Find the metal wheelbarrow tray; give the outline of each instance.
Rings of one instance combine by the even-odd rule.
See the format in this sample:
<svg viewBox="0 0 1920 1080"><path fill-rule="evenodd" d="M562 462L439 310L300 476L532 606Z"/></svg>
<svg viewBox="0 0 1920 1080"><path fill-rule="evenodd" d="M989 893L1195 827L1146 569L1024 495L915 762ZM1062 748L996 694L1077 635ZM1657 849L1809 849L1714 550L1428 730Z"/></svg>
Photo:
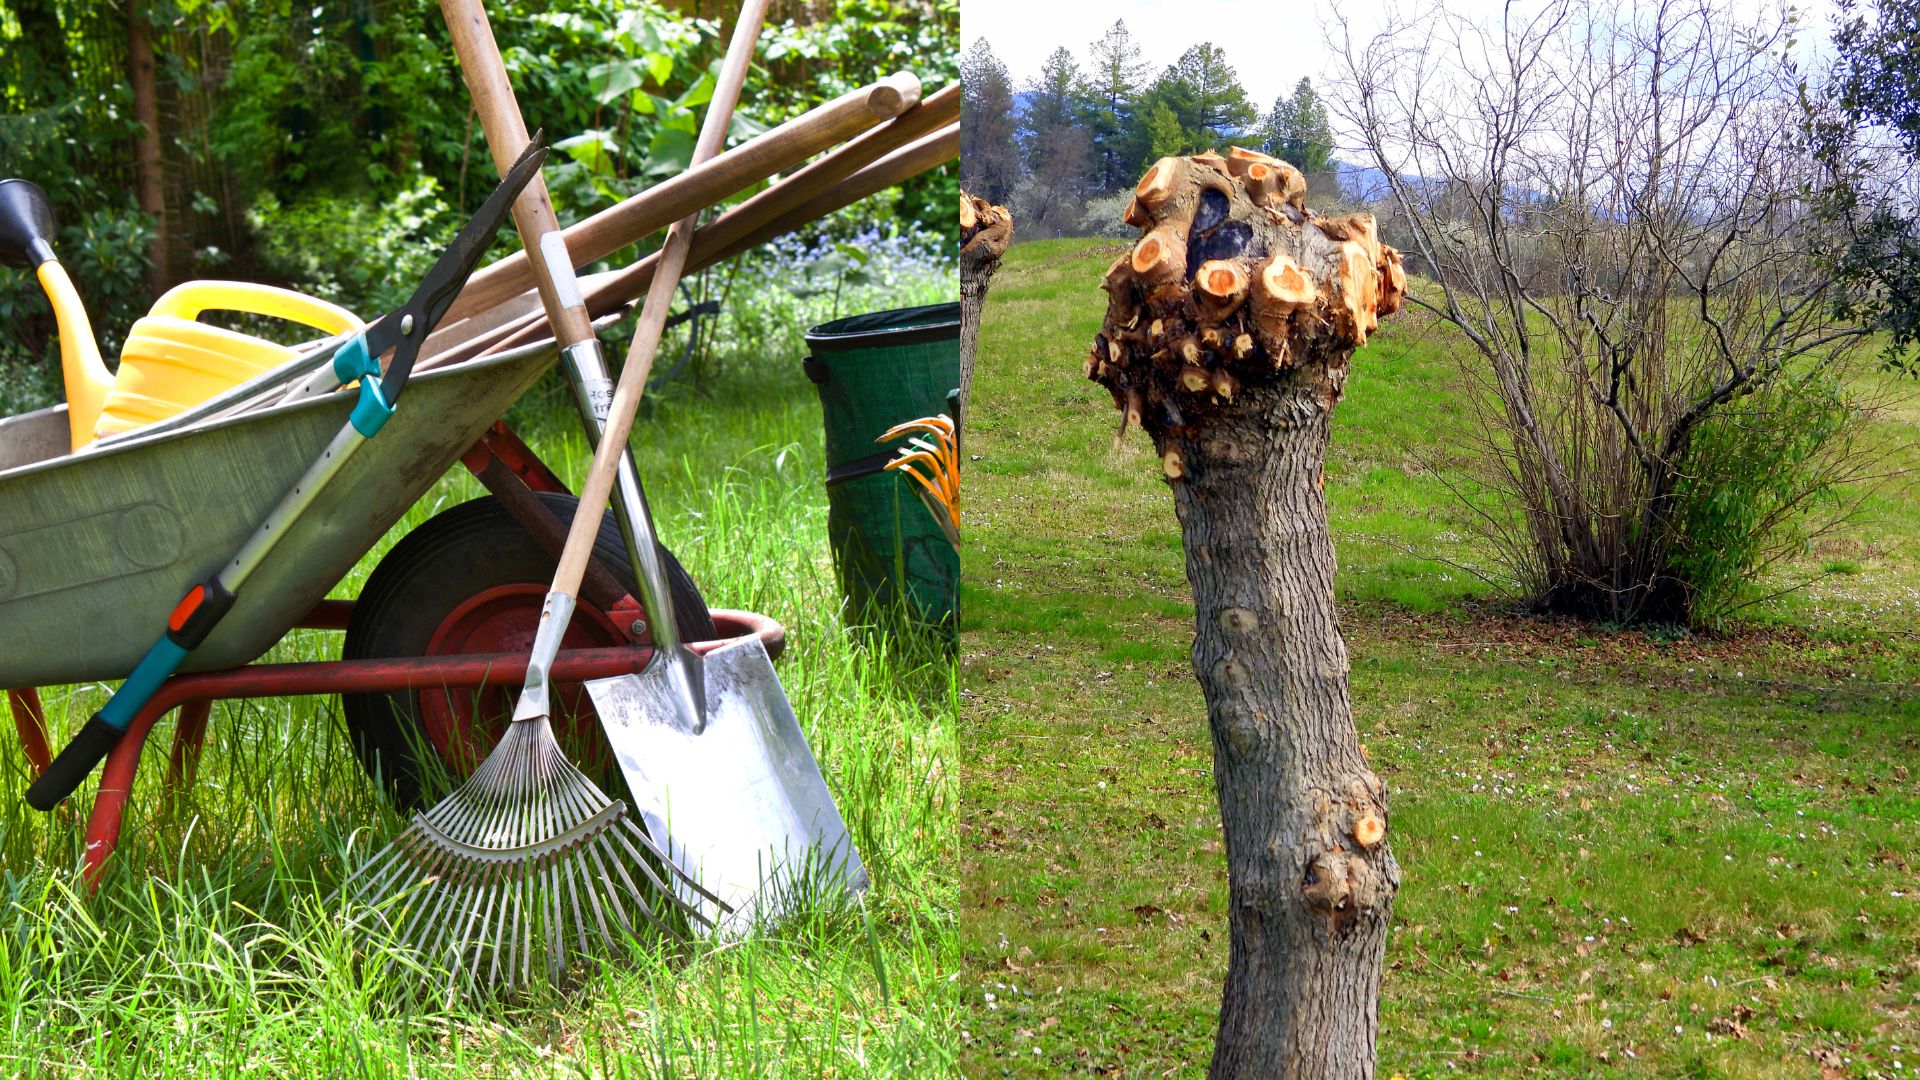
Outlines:
<svg viewBox="0 0 1920 1080"><path fill-rule="evenodd" d="M0 421L0 687L27 687L124 678L151 644L153 622L175 603L184 584L204 576L231 555L344 424L354 397L338 393L198 423L167 425L77 453L65 453L67 419L64 405ZM535 383L555 356L549 341L420 373L383 435L350 461L263 564L231 613L184 665L183 671L219 670L245 664L265 652L327 593L512 403Z"/></svg>

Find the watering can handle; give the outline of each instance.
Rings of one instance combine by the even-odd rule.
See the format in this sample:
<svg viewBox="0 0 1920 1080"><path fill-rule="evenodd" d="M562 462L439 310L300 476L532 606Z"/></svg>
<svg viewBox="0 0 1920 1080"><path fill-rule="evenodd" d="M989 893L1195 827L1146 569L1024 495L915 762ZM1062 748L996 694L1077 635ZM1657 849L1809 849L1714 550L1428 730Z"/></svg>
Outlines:
<svg viewBox="0 0 1920 1080"><path fill-rule="evenodd" d="M207 310L236 311L284 319L321 330L331 336L361 329L365 323L351 311L322 299L286 289L260 283L218 280L203 280L184 283L163 294L150 311L150 316L167 316L190 320Z"/></svg>

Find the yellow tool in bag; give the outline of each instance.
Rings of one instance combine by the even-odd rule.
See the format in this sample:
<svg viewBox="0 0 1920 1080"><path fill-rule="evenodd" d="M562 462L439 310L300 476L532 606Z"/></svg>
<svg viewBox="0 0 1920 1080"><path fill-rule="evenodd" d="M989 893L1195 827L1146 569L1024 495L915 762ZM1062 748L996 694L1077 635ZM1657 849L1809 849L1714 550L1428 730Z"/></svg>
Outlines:
<svg viewBox="0 0 1920 1080"><path fill-rule="evenodd" d="M158 300L148 315L134 323L123 348L120 365L93 429L95 439L167 418L294 357L296 349L257 337L195 321L200 312L211 310L235 311L289 320L333 335L363 328L364 322L351 312L330 302L279 287L236 281L194 281L172 288Z"/></svg>

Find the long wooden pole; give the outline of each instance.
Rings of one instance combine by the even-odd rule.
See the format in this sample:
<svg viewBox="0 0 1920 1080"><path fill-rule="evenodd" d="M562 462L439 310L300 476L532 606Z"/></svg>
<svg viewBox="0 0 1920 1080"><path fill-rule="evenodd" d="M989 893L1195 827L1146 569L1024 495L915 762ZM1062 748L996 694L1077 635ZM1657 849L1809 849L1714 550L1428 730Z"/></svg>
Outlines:
<svg viewBox="0 0 1920 1080"><path fill-rule="evenodd" d="M921 89L917 76L901 71L828 102L753 139L682 172L564 230L566 250L574 268L602 258L724 198L888 120L919 112ZM523 250L476 271L443 321L448 324L524 292L534 283L535 270Z"/></svg>
<svg viewBox="0 0 1920 1080"><path fill-rule="evenodd" d="M850 176L829 187L798 192L799 198L742 203L696 231L685 272L698 272L958 157L960 129L953 123L876 161L865 163ZM590 276L583 284L587 306L594 319L612 314L649 290L660 262L659 251L620 271ZM418 368L427 369L534 342L549 335L538 314L526 316L470 343L423 361Z"/></svg>
<svg viewBox="0 0 1920 1080"><path fill-rule="evenodd" d="M838 148L730 209L696 232L688 272L704 269L746 249L737 242L741 236L756 235L749 247L812 220L794 216L794 208L819 202L819 196L832 190L841 198L819 217L957 156L953 124L959 119L960 89L957 83L940 90L896 118ZM516 316L479 335L448 320L437 333L464 344L440 349L431 338L419 369L424 371L469 359L504 344L512 346L536 339L522 331L539 324L537 316ZM588 277L585 291L590 314L597 319L637 299L647 290L658 253L621 271ZM880 172L864 172L889 153L888 163ZM845 181L858 173L866 179L851 186ZM875 188L870 181L883 175L889 178ZM467 318L481 317L488 309L478 309ZM929 137L929 132L945 132L947 137ZM777 223L781 226L768 233L765 227ZM724 237L726 251L715 245ZM579 248L572 249L577 266Z"/></svg>
<svg viewBox="0 0 1920 1080"><path fill-rule="evenodd" d="M442 0L441 9L498 171L505 176L529 141L529 135L482 3L477 0ZM520 254L536 284L560 348L565 349L592 336L591 322L564 247L559 248L559 265L550 257L524 259L535 248L548 249L547 238L561 230L542 175L536 175L516 199L511 213L527 250Z"/></svg>
<svg viewBox="0 0 1920 1080"><path fill-rule="evenodd" d="M690 245L697 212L672 224L661 252L661 269L656 275L636 329L634 341L611 403L603 436L596 449L550 592L574 596L583 576L615 479L616 467L627 440ZM713 157L724 142L763 21L767 0L745 0L691 160L697 165Z"/></svg>

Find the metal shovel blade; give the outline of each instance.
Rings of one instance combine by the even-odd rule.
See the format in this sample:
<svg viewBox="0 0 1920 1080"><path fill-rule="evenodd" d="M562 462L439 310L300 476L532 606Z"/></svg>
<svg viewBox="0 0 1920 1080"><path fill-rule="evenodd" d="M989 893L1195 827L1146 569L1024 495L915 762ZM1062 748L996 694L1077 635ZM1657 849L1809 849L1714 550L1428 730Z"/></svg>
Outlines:
<svg viewBox="0 0 1920 1080"><path fill-rule="evenodd" d="M712 921L716 930L739 935L758 922L772 923L810 898L863 893L870 880L761 641L754 637L705 655L706 725L700 730L672 705L673 685L654 674L656 665L641 674L588 681L587 687L647 828L677 866L732 909L729 915L688 888L681 897Z"/></svg>

